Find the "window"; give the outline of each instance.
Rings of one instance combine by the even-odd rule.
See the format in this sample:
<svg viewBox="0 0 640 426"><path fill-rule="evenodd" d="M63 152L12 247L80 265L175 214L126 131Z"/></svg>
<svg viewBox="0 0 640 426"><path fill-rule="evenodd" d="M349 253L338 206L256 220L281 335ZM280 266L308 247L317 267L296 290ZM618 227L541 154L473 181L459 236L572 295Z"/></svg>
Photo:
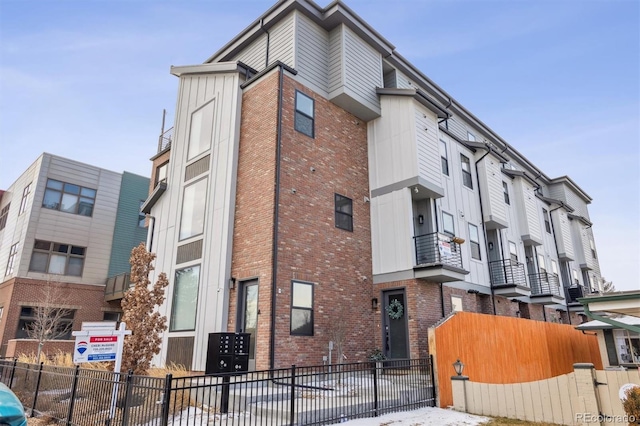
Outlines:
<svg viewBox="0 0 640 426"><path fill-rule="evenodd" d="M353 204L351 199L335 193L335 226L338 228L349 231L353 231L353 217L352 204Z"/></svg>
<svg viewBox="0 0 640 426"><path fill-rule="evenodd" d="M85 257L86 248L77 246L46 241L36 240L29 268L30 271L62 275L81 276L82 274Z"/></svg>
<svg viewBox="0 0 640 426"><path fill-rule="evenodd" d="M184 268L176 271L173 294L173 298L169 331L186 331L195 330L196 314L198 295L200 265Z"/></svg>
<svg viewBox="0 0 640 426"><path fill-rule="evenodd" d="M189 136L189 144L187 156L187 160L190 160L210 149L213 131L214 109L214 101L209 102L192 113L191 118L191 124Z"/></svg>
<svg viewBox="0 0 640 426"><path fill-rule="evenodd" d="M0 322L2 319L3 315L4 307L0 307Z"/></svg>
<svg viewBox="0 0 640 426"><path fill-rule="evenodd" d="M597 259L596 251L595 246L595 244L592 236L589 237L591 251L593 259Z"/></svg>
<svg viewBox="0 0 640 426"><path fill-rule="evenodd" d="M457 296L451 296L451 300L452 312L459 312L463 311L462 298L463 297Z"/></svg>
<svg viewBox="0 0 640 426"><path fill-rule="evenodd" d="M471 254L472 258L477 260L481 260L481 254L480 245L479 234L477 226L473 225L474 224L469 224L469 237L471 250Z"/></svg>
<svg viewBox="0 0 640 426"><path fill-rule="evenodd" d="M166 183L167 181L168 168L169 162L167 161L156 168L155 180L154 187L158 185L159 183L164 182Z"/></svg>
<svg viewBox="0 0 640 426"><path fill-rule="evenodd" d="M6 225L7 220L10 207L10 203L3 207L0 211L0 230L4 229Z"/></svg>
<svg viewBox="0 0 640 426"><path fill-rule="evenodd" d="M470 161L469 158L462 154L461 154L460 158L461 160L462 174L463 180L463 184L469 188L473 189Z"/></svg>
<svg viewBox="0 0 640 426"><path fill-rule="evenodd" d="M556 261L555 260L551 260L551 269L552 273L556 276L558 276L558 266Z"/></svg>
<svg viewBox="0 0 640 426"><path fill-rule="evenodd" d="M549 214L547 210L543 208L543 210L542 208L545 225L545 229L547 233L551 233L551 227L550 223Z"/></svg>
<svg viewBox="0 0 640 426"><path fill-rule="evenodd" d="M503 181L503 191L505 204L510 205L510 200L509 195L508 186L507 182Z"/></svg>
<svg viewBox="0 0 640 426"><path fill-rule="evenodd" d="M441 169L443 174L449 176L448 158L447 151L447 147L445 142L441 140L440 139L441 145Z"/></svg>
<svg viewBox="0 0 640 426"><path fill-rule="evenodd" d="M44 208L57 210L69 213L77 214L90 217L92 214L96 196L96 190L51 179L48 179L44 196L43 203Z"/></svg>
<svg viewBox="0 0 640 426"><path fill-rule="evenodd" d="M182 205L182 214L179 235L179 240L183 240L203 233L204 229L204 225L206 201L207 179L205 178L184 188L184 193Z"/></svg>
<svg viewBox="0 0 640 426"><path fill-rule="evenodd" d="M138 227L143 228L145 227L146 223L146 214L142 213L141 211L143 206L145 202L145 200L140 200L139 207L138 223Z"/></svg>
<svg viewBox="0 0 640 426"><path fill-rule="evenodd" d="M314 100L310 97L296 90L295 109L295 130L304 134L312 138L314 137Z"/></svg>
<svg viewBox="0 0 640 426"><path fill-rule="evenodd" d="M16 259L18 248L18 243L16 243L11 246L7 264L5 275L9 275L13 273L14 269L15 257Z"/></svg>
<svg viewBox="0 0 640 426"><path fill-rule="evenodd" d="M546 268L545 259L544 255L540 254L538 254L538 265L540 273L544 274L545 272L546 274Z"/></svg>
<svg viewBox="0 0 640 426"><path fill-rule="evenodd" d="M575 285L579 285L580 284L579 281L578 274L577 270L573 269L572 272L573 281Z"/></svg>
<svg viewBox="0 0 640 426"><path fill-rule="evenodd" d="M103 313L103 321L117 322L121 322L120 321L122 314L123 313L119 312L108 311Z"/></svg>
<svg viewBox="0 0 640 426"><path fill-rule="evenodd" d="M42 328L43 325L50 325L55 328L49 334L50 338L54 340L72 340L72 333L73 321L75 314L75 310L61 308L37 307L21 306L18 328L16 334L16 338L20 339L29 338L29 334L31 330ZM47 317L51 321L46 321Z"/></svg>
<svg viewBox="0 0 640 426"><path fill-rule="evenodd" d="M18 215L23 214L26 209L29 195L31 187L31 183L30 183L23 189L23 193L21 202Z"/></svg>
<svg viewBox="0 0 640 426"><path fill-rule="evenodd" d="M292 284L291 322L290 327L290 335L314 336L313 299L313 285L309 283L299 282L293 281Z"/></svg>
<svg viewBox="0 0 640 426"><path fill-rule="evenodd" d="M517 247L515 243L510 241L509 242L509 246L510 260L513 262L518 262L518 258Z"/></svg>
<svg viewBox="0 0 640 426"><path fill-rule="evenodd" d="M467 140L470 141L476 141L476 138L473 133L467 132Z"/></svg>
<svg viewBox="0 0 640 426"><path fill-rule="evenodd" d="M455 235L454 220L453 215L452 215L448 213L444 212L442 213L443 221L443 232L450 235Z"/></svg>

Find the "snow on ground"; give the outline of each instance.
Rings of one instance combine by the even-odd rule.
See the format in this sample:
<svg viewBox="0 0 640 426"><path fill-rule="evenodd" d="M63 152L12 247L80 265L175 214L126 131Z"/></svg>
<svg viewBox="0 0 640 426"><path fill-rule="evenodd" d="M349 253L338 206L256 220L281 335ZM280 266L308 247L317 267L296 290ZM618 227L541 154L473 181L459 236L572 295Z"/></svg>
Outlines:
<svg viewBox="0 0 640 426"><path fill-rule="evenodd" d="M344 422L340 425L351 426L429 426L435 425L440 426L473 425L480 425L489 421L490 419L486 417L478 416L452 410L432 407L427 407L416 410L392 413L377 417L357 419Z"/></svg>

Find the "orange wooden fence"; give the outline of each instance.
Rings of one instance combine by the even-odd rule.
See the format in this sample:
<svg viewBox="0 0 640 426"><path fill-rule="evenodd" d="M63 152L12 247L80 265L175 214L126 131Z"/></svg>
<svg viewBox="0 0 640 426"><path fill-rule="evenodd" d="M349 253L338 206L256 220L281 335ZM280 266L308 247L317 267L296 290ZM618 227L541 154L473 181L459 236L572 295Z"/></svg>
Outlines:
<svg viewBox="0 0 640 426"><path fill-rule="evenodd" d="M574 363L593 363L596 369L603 369L596 336L582 333L572 326L517 318L462 312L458 312L438 326L429 330L429 351L434 357L441 408L453 405L450 377L455 374L452 364L459 358L465 365L463 374L475 382L501 384L525 382L545 379L572 372Z"/></svg>

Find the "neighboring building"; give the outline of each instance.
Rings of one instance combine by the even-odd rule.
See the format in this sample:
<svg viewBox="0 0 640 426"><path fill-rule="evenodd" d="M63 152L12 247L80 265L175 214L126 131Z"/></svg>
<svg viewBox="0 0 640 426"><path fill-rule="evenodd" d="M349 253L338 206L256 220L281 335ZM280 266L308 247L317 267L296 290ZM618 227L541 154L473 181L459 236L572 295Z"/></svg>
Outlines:
<svg viewBox="0 0 640 426"><path fill-rule="evenodd" d="M11 339L27 339L27 324L33 320L34 308L46 303L72 312L65 320L73 323L73 330L79 330L83 321L117 320L121 311L118 301L109 302L110 298L105 295L105 286L108 277L127 274L130 269L128 262L131 249L147 239L144 217L140 215L140 206L148 193L149 179L126 172L120 174L45 153L40 156L2 195L0 202L0 265L3 269L0 287L0 337L2 355L11 355L35 349L33 342ZM60 289L53 292L56 297L47 296L45 286ZM49 347L64 347L53 343Z"/></svg>
<svg viewBox="0 0 640 426"><path fill-rule="evenodd" d="M158 363L177 362L199 371L205 368L208 332L243 330L252 334L251 358L256 369L322 363L330 342L343 333L346 360L364 360L372 349L379 348L390 358L422 357L429 354L426 329L456 309L576 324L581 322L579 296L599 289L600 273L587 206L592 199L568 177L551 179L402 57L387 41L339 0L324 8L305 0L281 0L203 64L170 68L179 81L175 121L169 137L162 137L154 161L152 192L142 210L152 215L150 240L157 255L156 270L171 277L166 302L160 310L170 318Z"/></svg>

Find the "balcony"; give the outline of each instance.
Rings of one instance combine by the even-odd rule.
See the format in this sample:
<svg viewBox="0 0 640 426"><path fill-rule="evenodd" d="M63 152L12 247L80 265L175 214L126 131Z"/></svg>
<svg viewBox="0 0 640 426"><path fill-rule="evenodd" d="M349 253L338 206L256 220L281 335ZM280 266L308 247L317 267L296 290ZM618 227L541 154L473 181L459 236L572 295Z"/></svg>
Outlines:
<svg viewBox="0 0 640 426"><path fill-rule="evenodd" d="M414 237L416 264L414 271L415 278L422 278L434 282L447 282L464 280L465 276L469 272L463 269L460 246L449 237L445 235L437 233L431 233Z"/></svg>
<svg viewBox="0 0 640 426"><path fill-rule="evenodd" d="M165 131L159 136L158 147L158 153L162 152L167 149L170 148L173 137L173 133L174 129L172 126L171 128Z"/></svg>
<svg viewBox="0 0 640 426"><path fill-rule="evenodd" d="M128 273L124 273L119 275L113 276L107 279L105 290L105 301L110 301L122 299L124 297L124 293L131 287L130 277Z"/></svg>
<svg viewBox="0 0 640 426"><path fill-rule="evenodd" d="M491 284L494 290L494 294L506 297L515 297L530 296L531 291L526 282L526 277L524 268L524 264L508 259L489 262L489 268Z"/></svg>
<svg viewBox="0 0 640 426"><path fill-rule="evenodd" d="M529 279L531 287L531 300L533 303L537 303L545 305L554 304L563 304L564 298L559 283L559 279L557 275L544 272L543 273L529 274Z"/></svg>

